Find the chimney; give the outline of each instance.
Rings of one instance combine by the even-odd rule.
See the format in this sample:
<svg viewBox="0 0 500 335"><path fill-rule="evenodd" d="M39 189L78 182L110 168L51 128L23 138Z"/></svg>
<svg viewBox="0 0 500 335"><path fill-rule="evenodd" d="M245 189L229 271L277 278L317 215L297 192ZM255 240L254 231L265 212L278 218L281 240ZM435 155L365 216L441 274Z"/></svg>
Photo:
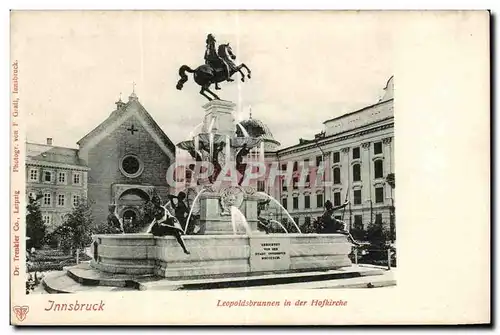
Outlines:
<svg viewBox="0 0 500 335"><path fill-rule="evenodd" d="M50 145L51 146L53 141L52 140L54 139L50 138L47 138L47 145Z"/></svg>

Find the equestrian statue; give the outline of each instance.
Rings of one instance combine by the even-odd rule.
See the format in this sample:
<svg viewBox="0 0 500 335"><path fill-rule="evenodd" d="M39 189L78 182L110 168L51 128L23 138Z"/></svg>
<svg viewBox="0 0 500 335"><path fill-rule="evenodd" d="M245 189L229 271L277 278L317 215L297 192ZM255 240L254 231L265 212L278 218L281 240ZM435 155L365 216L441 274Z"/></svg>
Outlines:
<svg viewBox="0 0 500 335"><path fill-rule="evenodd" d="M210 90L210 85L215 84L215 90L220 90L219 83L225 81L230 82L235 81L230 77L238 71L241 75L241 81L245 82L245 74L240 70L244 67L247 71L247 77L251 79L251 71L244 63L237 65L233 62L236 58L229 43L219 45L216 52L216 39L211 33L206 38L205 64L199 66L194 70L186 65L182 65L179 70L179 74L181 78L176 85L177 90L182 90L184 84L188 79L186 72L193 73L193 78L196 83L201 86L200 94L209 100L213 100L206 92L211 94L214 99L221 100L216 94Z"/></svg>

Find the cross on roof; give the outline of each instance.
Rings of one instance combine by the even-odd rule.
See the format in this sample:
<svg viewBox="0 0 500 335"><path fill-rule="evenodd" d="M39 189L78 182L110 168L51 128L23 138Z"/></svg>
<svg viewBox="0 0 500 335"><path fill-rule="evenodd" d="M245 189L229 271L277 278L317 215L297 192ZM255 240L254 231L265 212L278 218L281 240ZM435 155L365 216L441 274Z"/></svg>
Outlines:
<svg viewBox="0 0 500 335"><path fill-rule="evenodd" d="M140 130L136 129L134 125L132 124L130 128L126 129L131 132L132 136L133 135L135 131L139 131Z"/></svg>

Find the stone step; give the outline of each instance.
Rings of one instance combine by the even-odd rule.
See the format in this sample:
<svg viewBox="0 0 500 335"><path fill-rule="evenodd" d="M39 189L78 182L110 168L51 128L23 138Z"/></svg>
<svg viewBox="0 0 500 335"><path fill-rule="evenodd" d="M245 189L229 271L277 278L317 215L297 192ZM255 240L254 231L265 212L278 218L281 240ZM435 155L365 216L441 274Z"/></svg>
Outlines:
<svg viewBox="0 0 500 335"><path fill-rule="evenodd" d="M57 271L52 273L48 274L43 278L42 283L43 287L47 293L55 294L64 293L73 293L89 291L109 292L118 291L131 291L135 289L122 287L100 286L94 286L84 285L77 282L68 276L66 271Z"/></svg>
<svg viewBox="0 0 500 335"><path fill-rule="evenodd" d="M68 277L85 286L106 286L120 288L124 288L132 290L138 290L141 282L146 282L160 279L161 278L149 275L139 275L117 274L107 273L94 269L88 264L78 264L80 265L65 268Z"/></svg>
<svg viewBox="0 0 500 335"><path fill-rule="evenodd" d="M140 290L202 290L206 289L249 288L278 287L284 285L303 285L308 284L313 286L315 285L310 283L322 283L337 282L351 278L360 278L372 276L382 276L386 271L380 268L356 266L342 268L337 270L284 273L274 273L259 275L246 276L222 278L209 278L189 280L177 280L163 279L140 284ZM362 279L358 283L369 282L367 279Z"/></svg>
<svg viewBox="0 0 500 335"><path fill-rule="evenodd" d="M396 282L394 274L389 271L389 273L381 275L366 276L350 278L329 280L323 281L294 283L278 285L243 288L238 289L333 289L356 288L377 288L395 286Z"/></svg>
<svg viewBox="0 0 500 335"><path fill-rule="evenodd" d="M114 274L104 273L93 269L87 264L80 264L60 271L49 274L43 279L43 286L48 293L71 293L89 291L110 292L115 291L160 290L171 291L175 290L238 289L266 289L270 288L285 289L296 289L309 288L316 289L327 288L382 287L395 285L394 271L387 271L382 268L367 266L353 266L335 270L286 273L271 273L256 275L220 278L210 278L174 280L150 276L134 276L122 274Z"/></svg>

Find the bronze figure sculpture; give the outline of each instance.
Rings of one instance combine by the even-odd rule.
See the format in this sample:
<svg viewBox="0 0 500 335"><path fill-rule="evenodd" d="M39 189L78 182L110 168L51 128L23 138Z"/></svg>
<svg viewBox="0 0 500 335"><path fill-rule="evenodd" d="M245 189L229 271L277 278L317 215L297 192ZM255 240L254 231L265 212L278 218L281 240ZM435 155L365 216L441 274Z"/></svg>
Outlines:
<svg viewBox="0 0 500 335"><path fill-rule="evenodd" d="M251 79L251 71L244 63L237 65L233 62L236 58L229 43L219 45L216 53L216 41L213 35L209 34L206 39L205 64L199 66L194 70L186 65L182 65L179 70L179 74L181 78L176 85L177 90L182 90L184 84L188 79L186 72L193 73L193 78L196 83L201 86L200 94L210 100L214 100L204 92L210 93L216 100L221 100L216 94L210 90L210 85L215 84L215 90L220 90L219 83L225 81L235 81L230 77L238 71L241 75L241 81L245 82L245 74L240 70L244 67L247 71L247 77Z"/></svg>

